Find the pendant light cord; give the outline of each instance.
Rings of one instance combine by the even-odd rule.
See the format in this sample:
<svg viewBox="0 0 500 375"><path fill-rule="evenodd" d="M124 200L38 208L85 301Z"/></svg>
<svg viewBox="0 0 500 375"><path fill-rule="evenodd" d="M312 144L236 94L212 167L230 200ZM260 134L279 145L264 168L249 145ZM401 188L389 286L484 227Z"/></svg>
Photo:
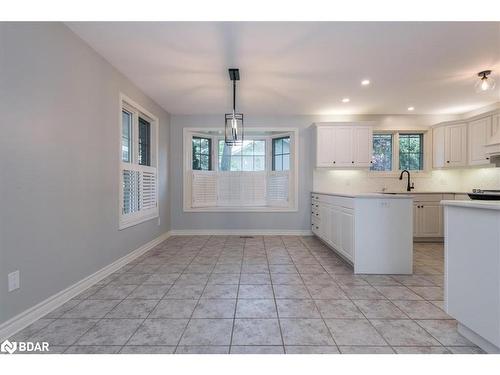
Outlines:
<svg viewBox="0 0 500 375"><path fill-rule="evenodd" d="M236 80L233 80L233 115L235 112L236 95Z"/></svg>

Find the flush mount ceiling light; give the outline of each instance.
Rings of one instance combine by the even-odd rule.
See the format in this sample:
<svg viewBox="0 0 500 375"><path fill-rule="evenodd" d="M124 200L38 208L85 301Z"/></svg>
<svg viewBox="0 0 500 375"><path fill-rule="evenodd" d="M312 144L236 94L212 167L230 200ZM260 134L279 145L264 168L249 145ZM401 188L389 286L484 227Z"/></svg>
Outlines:
<svg viewBox="0 0 500 375"><path fill-rule="evenodd" d="M369 79L365 79L361 81L361 85L363 86L367 86L370 85L370 81Z"/></svg>
<svg viewBox="0 0 500 375"><path fill-rule="evenodd" d="M409 111L414 111L415 107L411 106L406 109Z"/></svg>
<svg viewBox="0 0 500 375"><path fill-rule="evenodd" d="M343 98L342 101L344 103L349 103L350 101L350 99L348 98Z"/></svg>
<svg viewBox="0 0 500 375"><path fill-rule="evenodd" d="M495 89L495 81L493 78L489 77L493 71L489 70L485 70L478 73L479 81L476 82L475 86L476 92L480 92L478 93L484 92Z"/></svg>
<svg viewBox="0 0 500 375"><path fill-rule="evenodd" d="M243 113L236 113L236 81L240 80L239 69L229 68L229 77L233 84L233 106L232 113L225 114L225 143L230 146L237 144L241 144L243 141L244 132L243 121Z"/></svg>

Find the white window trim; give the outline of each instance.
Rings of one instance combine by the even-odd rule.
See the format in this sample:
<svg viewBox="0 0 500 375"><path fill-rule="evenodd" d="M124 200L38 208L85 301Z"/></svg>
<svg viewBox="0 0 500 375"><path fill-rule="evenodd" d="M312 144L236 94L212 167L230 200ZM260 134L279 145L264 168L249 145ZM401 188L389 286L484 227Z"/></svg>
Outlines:
<svg viewBox="0 0 500 375"><path fill-rule="evenodd" d="M293 154L293 161L291 165L289 183L290 199L290 203L287 207L273 206L223 207L225 206L209 207L192 207L191 201L192 197L191 173L192 161L191 136L203 134L203 136L208 138L206 132L220 132L221 128L188 127L183 129L183 212L298 212L298 205L299 193L298 189L299 159L299 129L291 127L290 128L262 127L245 127L245 139L259 139L266 138L266 172L271 173L277 173L271 170L270 147L270 139L287 135L291 136L291 156ZM212 156L213 166L212 170L218 173L218 134L209 135L212 139L213 154ZM278 132L270 136L246 136L253 131L268 132Z"/></svg>
<svg viewBox="0 0 500 375"><path fill-rule="evenodd" d="M373 134L393 134L392 145L392 171L378 171L368 170L370 177L385 177L390 178L399 177L402 170L399 167L399 134L423 134L423 148L424 146L423 156L424 170L414 170L410 171L412 177L421 178L431 178L432 152L432 146L431 131L419 129L413 130L392 130L374 129Z"/></svg>
<svg viewBox="0 0 500 375"><path fill-rule="evenodd" d="M159 217L159 179L158 175L159 151L159 118L129 97L120 92L119 97L119 119L118 124L119 154L118 182L119 186L118 223L118 229L122 230ZM144 210L128 214L123 214L123 190L122 175L124 167L132 168L139 171L155 171L156 197L156 207L152 209ZM122 162L122 110L124 107L128 110L132 109L141 113L151 120L151 162L152 166L148 166L140 165L136 162L138 158L138 127L137 120L134 120L131 131L132 142L131 162Z"/></svg>

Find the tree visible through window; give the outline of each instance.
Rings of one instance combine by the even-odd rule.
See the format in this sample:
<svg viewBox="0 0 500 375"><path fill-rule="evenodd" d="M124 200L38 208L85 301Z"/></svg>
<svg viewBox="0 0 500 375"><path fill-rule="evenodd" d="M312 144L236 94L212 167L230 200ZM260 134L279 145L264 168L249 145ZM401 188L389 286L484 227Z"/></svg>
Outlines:
<svg viewBox="0 0 500 375"><path fill-rule="evenodd" d="M218 151L219 155L219 171L265 171L265 140L244 140L242 144L226 145L224 140L219 140L219 146Z"/></svg>
<svg viewBox="0 0 500 375"><path fill-rule="evenodd" d="M399 169L402 170L406 169L409 170L423 170L423 134L399 134Z"/></svg>
<svg viewBox="0 0 500 375"><path fill-rule="evenodd" d="M393 158L392 146L393 138L392 134L373 134L373 146L372 163L371 170L376 171L392 171L392 156Z"/></svg>
<svg viewBox="0 0 500 375"><path fill-rule="evenodd" d="M285 171L290 169L290 137L286 136L288 137L274 138L272 141L272 171Z"/></svg>
<svg viewBox="0 0 500 375"><path fill-rule="evenodd" d="M211 154L212 142L210 138L196 137L192 137L192 170L211 170Z"/></svg>

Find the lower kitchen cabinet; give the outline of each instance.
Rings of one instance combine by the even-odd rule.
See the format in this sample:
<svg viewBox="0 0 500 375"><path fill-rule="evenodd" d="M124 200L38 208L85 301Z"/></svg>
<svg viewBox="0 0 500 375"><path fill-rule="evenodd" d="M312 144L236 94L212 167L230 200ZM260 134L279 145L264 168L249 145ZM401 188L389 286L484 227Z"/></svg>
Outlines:
<svg viewBox="0 0 500 375"><path fill-rule="evenodd" d="M413 227L413 234L415 239L420 240L441 238L444 236L443 231L444 226L443 219L443 208L440 202L443 200L451 200L455 199L455 195L450 193L434 193L432 194L420 193L413 194L414 202L413 208L414 212L413 216L414 220Z"/></svg>
<svg viewBox="0 0 500 375"><path fill-rule="evenodd" d="M354 216L353 209L315 200L313 195L312 229L314 234L321 238L328 244L334 248L350 261L354 262L354 253L353 249L354 239Z"/></svg>
<svg viewBox="0 0 500 375"><path fill-rule="evenodd" d="M414 237L443 237L443 210L439 202L418 202L414 204Z"/></svg>

